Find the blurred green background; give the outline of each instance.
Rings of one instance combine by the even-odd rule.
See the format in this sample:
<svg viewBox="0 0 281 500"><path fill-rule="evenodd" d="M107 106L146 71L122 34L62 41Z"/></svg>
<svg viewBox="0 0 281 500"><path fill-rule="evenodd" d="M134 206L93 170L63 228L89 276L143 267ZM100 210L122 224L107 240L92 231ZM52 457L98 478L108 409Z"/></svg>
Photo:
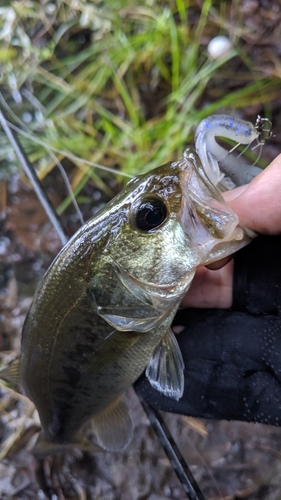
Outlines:
<svg viewBox="0 0 281 500"><path fill-rule="evenodd" d="M2 106L7 107L9 120L22 130L21 141L30 159L37 167L40 177L44 178L60 160L67 168L75 195L83 202L83 187L88 181L111 197L127 180L120 173L131 175L148 170L180 156L186 144L192 143L194 131L200 120L213 113L230 113L254 121L258 113L271 119L278 127L281 93L281 67L277 48L280 44L280 23L277 6L252 0L230 2L226 1L196 0L145 1L125 0L96 1L74 0L10 1L2 0L0 11L0 47ZM4 134L0 132L0 173L15 171L15 156ZM219 34L230 38L232 49L221 58L211 59L206 48L211 39ZM109 167L120 174L111 176L101 166Z"/></svg>

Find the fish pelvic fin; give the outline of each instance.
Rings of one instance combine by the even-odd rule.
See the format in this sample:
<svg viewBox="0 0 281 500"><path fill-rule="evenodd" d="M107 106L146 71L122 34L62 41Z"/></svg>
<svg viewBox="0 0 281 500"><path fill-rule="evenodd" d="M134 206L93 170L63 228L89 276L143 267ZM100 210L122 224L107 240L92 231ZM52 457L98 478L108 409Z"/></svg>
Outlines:
<svg viewBox="0 0 281 500"><path fill-rule="evenodd" d="M4 369L0 371L0 379L2 379L13 385L19 386L20 384L20 376L19 372L20 368L20 359L18 358L13 361L6 367Z"/></svg>
<svg viewBox="0 0 281 500"><path fill-rule="evenodd" d="M103 449L98 445L90 441L85 438L83 438L81 442L73 443L58 443L52 442L47 440L42 432L39 435L39 436L33 451L34 455L38 458L44 458L50 455L55 455L61 453L67 452L75 448L77 448L83 452L87 452L94 453L103 451Z"/></svg>
<svg viewBox="0 0 281 500"><path fill-rule="evenodd" d="M123 398L119 398L99 414L92 418L93 428L98 440L98 442L105 450L114 451L121 450L127 446L131 440L133 433L133 425L128 408Z"/></svg>
<svg viewBox="0 0 281 500"><path fill-rule="evenodd" d="M152 387L167 396L177 400L181 398L184 388L184 364L181 352L178 343L170 327L168 331L160 343L156 348L146 368L146 375Z"/></svg>

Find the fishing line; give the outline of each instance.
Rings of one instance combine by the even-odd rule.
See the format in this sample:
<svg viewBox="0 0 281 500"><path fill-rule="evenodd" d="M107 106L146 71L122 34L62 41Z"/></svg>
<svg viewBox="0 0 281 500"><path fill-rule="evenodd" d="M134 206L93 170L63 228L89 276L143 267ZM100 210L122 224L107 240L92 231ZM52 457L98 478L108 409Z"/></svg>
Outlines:
<svg viewBox="0 0 281 500"><path fill-rule="evenodd" d="M247 151L251 144L251 143L247 145L246 145L241 152L237 155L236 159L238 159L243 155L244 155L246 151ZM228 152L231 153L232 153L234 149L233 149ZM240 145L240 144L241 143L237 144Z"/></svg>
<svg viewBox="0 0 281 500"><path fill-rule="evenodd" d="M186 432L185 437L185 438L188 442L191 449L192 448L194 452L198 457L202 465L205 469L207 474L208 474L216 489L219 497L221 497L222 500L223 498L223 494L220 488L213 472L212 471L211 467L209 466L207 462L204 458L202 454L199 450L192 442L188 434Z"/></svg>
<svg viewBox="0 0 281 500"><path fill-rule="evenodd" d="M260 149L259 152L254 162L254 163L251 164L251 166L255 166L258 162L261 156L262 149L264 145L258 142L255 146L251 148L251 151L255 150L257 146L258 147L259 145ZM243 150L236 156L236 160L240 159L245 153L251 145L251 143L244 147ZM229 154L233 153L235 149L241 145L241 143L238 143L235 147L231 149L228 153Z"/></svg>
<svg viewBox="0 0 281 500"><path fill-rule="evenodd" d="M54 152L61 154L73 161L81 163L92 167L101 169L101 170L132 179L134 176L124 172L90 161L77 156L73 154L55 147L47 144L43 141L30 134L25 132L21 129L6 119L7 124L9 128L13 130L34 142L41 145L45 148L47 147Z"/></svg>
<svg viewBox="0 0 281 500"><path fill-rule="evenodd" d="M67 243L68 239L62 226L60 219L57 214L48 198L40 181L37 176L37 175L33 166L29 161L24 152L17 138L12 129L11 129L3 111L2 111L0 107L0 122L4 131L6 134L11 144L26 175L30 181L36 194L46 213L50 221L56 230L58 234L63 245Z"/></svg>
<svg viewBox="0 0 281 500"><path fill-rule="evenodd" d="M252 150L256 149L257 146L259 146L260 147L259 152L255 161L253 164L253 166L255 166L259 160L261 156L263 146L265 145L263 144L256 144L258 145L252 148Z"/></svg>
<svg viewBox="0 0 281 500"><path fill-rule="evenodd" d="M77 202L72 189L67 175L64 168L63 167L60 162L56 157L50 150L49 152L50 156L54 159L55 159L57 163L56 165L60 171L66 186L72 202L74 206L76 213L81 224L82 226L85 222L84 219Z"/></svg>
<svg viewBox="0 0 281 500"><path fill-rule="evenodd" d="M64 168L61 163L56 156L50 149L47 144L43 144L43 146L46 151L52 159L58 168L66 186L69 195L79 220L82 226L84 224L84 220L82 214L78 205L75 197L70 183L67 175ZM24 122L18 118L6 102L3 96L0 91L0 101L5 108L8 112L20 126L26 130L26 134L31 132ZM9 126L12 124L8 121Z"/></svg>
<svg viewBox="0 0 281 500"><path fill-rule="evenodd" d="M152 408L145 402L141 401L143 408L149 419L168 458L186 493L189 500L205 500L205 499L195 479L186 463L159 412ZM30 138L29 134L25 133L20 129L9 122L6 118L4 112L0 109L0 122L12 146L25 173L29 179L37 196L45 211L50 221L57 232L63 245L67 244L68 239L60 220L51 202L47 196L34 168L27 158L14 132L15 131ZM116 171L108 167L104 167L105 170L116 173ZM92 163L82 159L84 163L92 165ZM36 139L40 144L44 145L43 141ZM64 153L55 148L51 148L57 152ZM73 155L69 154L68 157L72 157L79 159ZM122 174L127 176L129 174Z"/></svg>

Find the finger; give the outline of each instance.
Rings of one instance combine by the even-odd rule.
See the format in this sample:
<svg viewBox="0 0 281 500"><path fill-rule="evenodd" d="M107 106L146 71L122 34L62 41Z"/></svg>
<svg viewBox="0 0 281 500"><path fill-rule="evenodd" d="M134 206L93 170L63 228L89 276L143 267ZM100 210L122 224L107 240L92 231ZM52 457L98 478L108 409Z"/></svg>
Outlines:
<svg viewBox="0 0 281 500"><path fill-rule="evenodd" d="M206 266L209 269L214 271L219 269L226 265L232 258L232 255L230 255L218 261L212 263Z"/></svg>
<svg viewBox="0 0 281 500"><path fill-rule="evenodd" d="M202 267L198 268L189 290L187 294L182 301L181 305L185 307L217 308L227 308L231 307L232 303L233 273L233 259L220 269L215 271Z"/></svg>
<svg viewBox="0 0 281 500"><path fill-rule="evenodd" d="M279 234L281 231L281 155L279 155L269 166L246 186L241 187L225 193L224 196L227 202L232 209L239 217L241 224L246 226L255 231L262 234Z"/></svg>
<svg viewBox="0 0 281 500"><path fill-rule="evenodd" d="M268 234L277 234L281 232L281 155L279 155L270 165L249 184L224 193L224 198L234 211L239 217L241 224L246 226L259 233ZM233 263L225 264L226 258L211 265L212 269L217 268L217 272L203 267L198 269L188 293L182 302L182 306L195 307L211 307L227 308L232 306Z"/></svg>

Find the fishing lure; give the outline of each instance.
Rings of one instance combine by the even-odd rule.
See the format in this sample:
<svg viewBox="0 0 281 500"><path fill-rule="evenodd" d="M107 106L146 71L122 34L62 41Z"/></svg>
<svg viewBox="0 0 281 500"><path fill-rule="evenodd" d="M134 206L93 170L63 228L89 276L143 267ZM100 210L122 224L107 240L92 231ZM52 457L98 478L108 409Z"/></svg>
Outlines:
<svg viewBox="0 0 281 500"><path fill-rule="evenodd" d="M206 173L213 184L217 186L220 184L226 189L230 189L250 182L253 178L261 172L260 168L253 165L243 165L240 158L235 157L232 153L241 145L249 145L256 141L256 146L263 146L268 139L272 136L271 123L268 119L262 118L258 115L255 125L249 122L236 118L225 115L213 115L203 120L199 125L196 131L195 138L195 147ZM217 137L227 138L236 142L236 144L229 152L215 141ZM270 128L265 130L265 124L269 124Z"/></svg>

